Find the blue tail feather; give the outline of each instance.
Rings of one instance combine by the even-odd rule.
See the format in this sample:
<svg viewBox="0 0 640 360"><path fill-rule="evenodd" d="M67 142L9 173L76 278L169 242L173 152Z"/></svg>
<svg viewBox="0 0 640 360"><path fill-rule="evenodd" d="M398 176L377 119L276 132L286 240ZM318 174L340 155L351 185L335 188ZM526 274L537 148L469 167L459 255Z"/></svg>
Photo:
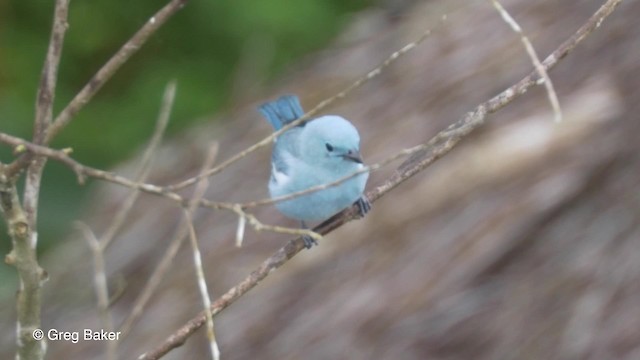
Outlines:
<svg viewBox="0 0 640 360"><path fill-rule="evenodd" d="M265 103L259 107L259 110L262 114L274 128L277 131L287 124L301 117L304 113L300 103L298 97L294 95L285 95L274 101Z"/></svg>

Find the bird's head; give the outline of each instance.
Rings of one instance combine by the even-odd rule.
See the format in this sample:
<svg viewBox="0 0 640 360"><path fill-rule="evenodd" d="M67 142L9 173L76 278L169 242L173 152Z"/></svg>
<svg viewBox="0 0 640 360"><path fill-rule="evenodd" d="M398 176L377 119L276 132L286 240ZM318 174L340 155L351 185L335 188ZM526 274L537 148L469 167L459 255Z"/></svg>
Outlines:
<svg viewBox="0 0 640 360"><path fill-rule="evenodd" d="M300 142L301 155L308 161L321 163L328 166L356 168L362 164L359 145L360 140L358 132L354 126L348 121L341 117L329 115L312 120L306 124L300 138Z"/></svg>

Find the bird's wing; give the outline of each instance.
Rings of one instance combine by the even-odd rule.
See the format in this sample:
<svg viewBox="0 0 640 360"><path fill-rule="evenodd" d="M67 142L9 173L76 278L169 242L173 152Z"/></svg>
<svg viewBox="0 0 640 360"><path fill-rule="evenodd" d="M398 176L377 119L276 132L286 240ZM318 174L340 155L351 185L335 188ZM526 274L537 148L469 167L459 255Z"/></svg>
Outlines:
<svg viewBox="0 0 640 360"><path fill-rule="evenodd" d="M300 127L294 127L277 137L272 152L272 176L277 182L278 178L283 179L284 176L289 177L291 174L291 167L292 163L298 161L300 152L299 151L299 136L303 129Z"/></svg>

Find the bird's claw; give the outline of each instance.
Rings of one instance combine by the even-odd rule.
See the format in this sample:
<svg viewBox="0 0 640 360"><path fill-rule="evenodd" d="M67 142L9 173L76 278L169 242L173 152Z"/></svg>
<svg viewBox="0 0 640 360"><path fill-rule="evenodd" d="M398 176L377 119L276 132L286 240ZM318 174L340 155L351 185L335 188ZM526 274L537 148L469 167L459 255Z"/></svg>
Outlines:
<svg viewBox="0 0 640 360"><path fill-rule="evenodd" d="M312 237L308 235L303 235L302 238L304 245L305 248L309 249L314 245L318 245L318 242Z"/></svg>
<svg viewBox="0 0 640 360"><path fill-rule="evenodd" d="M359 198L356 202L357 207L358 207L360 217L363 217L371 210L372 206L368 199L363 194L363 196Z"/></svg>

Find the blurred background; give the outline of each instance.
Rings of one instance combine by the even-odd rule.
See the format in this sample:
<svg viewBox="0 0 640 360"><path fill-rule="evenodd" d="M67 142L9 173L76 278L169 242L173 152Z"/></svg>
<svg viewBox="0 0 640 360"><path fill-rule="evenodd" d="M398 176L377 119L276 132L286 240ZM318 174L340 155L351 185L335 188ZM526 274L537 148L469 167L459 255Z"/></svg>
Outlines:
<svg viewBox="0 0 640 360"><path fill-rule="evenodd" d="M436 164L379 200L365 219L345 225L312 249L301 253L215 319L223 359L639 359L640 353L640 186L638 129L640 56L637 1L627 1L551 73L566 121L556 125L544 89L538 87L489 118L489 122ZM427 41L327 112L347 116L360 130L365 161L372 164L406 147L424 142L468 111L528 74L533 68L519 40L487 1L317 1L297 2L191 1L118 73L53 144L58 147L72 146L77 160L133 177L144 145L152 131L165 84L176 78L178 90L168 138L157 153L149 183L170 184L196 174L212 141L219 141L219 162L269 134L271 130L254 107L284 93L298 93L306 109L338 92L448 14L448 20ZM74 218L87 222L99 236L107 229L120 203L131 194L125 189L95 181L81 188L70 170L50 162L45 173L40 216L41 262L52 278L44 288L43 327L71 331L102 328L94 295L91 252L85 240L69 225ZM52 3L11 1L0 5L0 131L30 138L35 92L49 34ZM122 231L105 253L110 291L119 295L110 308L115 325L121 324L180 226L182 211L164 199L142 194ZM157 4L137 2L134 9L102 1L72 4L56 102L60 110L106 59L155 11ZM200 210L194 215L211 296L220 297L290 238L247 230L243 248L233 246L237 219L229 213ZM121 358L133 358L156 345L202 308L189 249L184 245L141 319L119 345ZM592 0L570 2L507 0L502 2L526 31L541 57L545 57L587 20L603 2ZM266 197L270 149L265 148L212 178L206 197L213 200L246 201ZM2 264L0 296L1 357L13 356L15 271ZM106 343L49 342L49 358L104 358ZM205 332L200 330L166 359L208 358ZM264 223L295 226L270 206L254 211ZM395 171L393 164L371 175L370 189ZM0 159L8 162L11 153L3 146ZM2 232L3 251L7 253L9 240Z"/></svg>

